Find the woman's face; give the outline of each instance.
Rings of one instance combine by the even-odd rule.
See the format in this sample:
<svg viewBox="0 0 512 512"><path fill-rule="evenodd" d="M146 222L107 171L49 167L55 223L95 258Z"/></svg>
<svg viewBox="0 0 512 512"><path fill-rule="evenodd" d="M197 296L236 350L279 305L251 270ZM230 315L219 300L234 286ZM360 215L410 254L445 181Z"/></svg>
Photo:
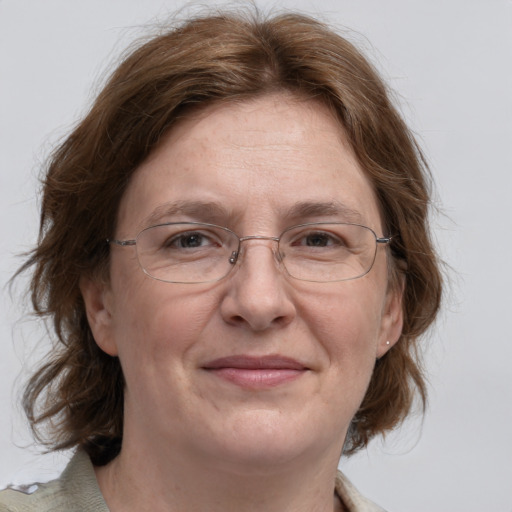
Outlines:
<svg viewBox="0 0 512 512"><path fill-rule="evenodd" d="M272 463L325 458L338 459L348 427L365 394L375 362L399 337L401 326L400 297L388 291L387 251L380 246L371 272L353 281L322 283L293 280L282 271L275 256L275 242L267 240L245 241L243 254L227 278L210 284L172 284L154 280L141 272L134 247L111 246L110 284L83 282L82 287L95 340L106 353L119 356L126 382L124 443L137 442L149 449L165 450L166 445L203 461L220 459L227 463ZM240 236L254 235L277 236L290 225L312 222L355 222L368 226L383 236L379 210L372 187L357 163L337 122L320 103L299 101L283 94L266 96L248 102L212 106L175 126L157 149L134 174L119 207L116 239L133 239L145 226L165 222L210 222L230 228Z"/></svg>

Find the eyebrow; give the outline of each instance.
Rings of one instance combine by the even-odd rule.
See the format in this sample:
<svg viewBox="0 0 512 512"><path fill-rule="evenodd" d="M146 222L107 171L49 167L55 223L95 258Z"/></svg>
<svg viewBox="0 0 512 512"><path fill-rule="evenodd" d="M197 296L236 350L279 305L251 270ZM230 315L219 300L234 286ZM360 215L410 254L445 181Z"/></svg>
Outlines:
<svg viewBox="0 0 512 512"><path fill-rule="evenodd" d="M204 222L223 225L232 217L229 210L217 202L192 201L184 200L164 204L157 207L143 222L146 227L166 222L170 218L177 215L183 215ZM335 218L340 221L345 222L363 224L363 218L361 213L338 201L319 202L313 201L296 202L290 209L284 209L279 213L290 222L303 222L310 219L322 217Z"/></svg>
<svg viewBox="0 0 512 512"><path fill-rule="evenodd" d="M293 219L308 219L314 217L327 217L331 218L335 217L345 222L356 223L363 224L363 216L359 211L355 210L340 202L336 201L322 202L307 201L305 202L296 202L286 213L286 217Z"/></svg>
<svg viewBox="0 0 512 512"><path fill-rule="evenodd" d="M145 218L143 223L147 226L153 225L165 222L167 218L180 214L204 221L210 223L216 223L229 217L229 213L227 209L218 203L214 202L192 201L178 201L170 203L166 203L157 207L149 216Z"/></svg>

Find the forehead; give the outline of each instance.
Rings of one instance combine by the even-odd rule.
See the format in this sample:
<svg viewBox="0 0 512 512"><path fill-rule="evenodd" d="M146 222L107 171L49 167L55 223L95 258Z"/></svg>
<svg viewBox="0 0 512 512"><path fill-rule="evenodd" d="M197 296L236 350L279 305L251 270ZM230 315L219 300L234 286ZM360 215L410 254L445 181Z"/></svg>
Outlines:
<svg viewBox="0 0 512 512"><path fill-rule="evenodd" d="M380 218L372 185L360 167L338 121L324 105L315 101L297 99L281 93L239 103L216 104L187 117L171 129L159 146L135 172L121 202L118 219L120 228L131 233L153 223L175 220L181 215L189 219L193 210L199 211L201 204L209 205L207 210L218 213L224 222L233 224L249 218L271 228L271 215L278 222L294 215L299 223L322 217L343 221L363 223L379 230Z"/></svg>

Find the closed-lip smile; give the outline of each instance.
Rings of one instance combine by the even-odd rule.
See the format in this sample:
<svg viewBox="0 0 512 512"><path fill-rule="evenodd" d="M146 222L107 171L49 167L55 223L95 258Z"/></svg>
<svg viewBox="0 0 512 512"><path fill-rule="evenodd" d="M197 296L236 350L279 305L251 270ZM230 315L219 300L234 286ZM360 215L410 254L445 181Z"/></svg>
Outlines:
<svg viewBox="0 0 512 512"><path fill-rule="evenodd" d="M284 384L294 380L308 372L309 368L300 362L294 359L279 355L268 355L259 357L244 355L235 355L220 358L210 361L203 366L203 369L222 379L244 388L255 389L260 389L269 388Z"/></svg>

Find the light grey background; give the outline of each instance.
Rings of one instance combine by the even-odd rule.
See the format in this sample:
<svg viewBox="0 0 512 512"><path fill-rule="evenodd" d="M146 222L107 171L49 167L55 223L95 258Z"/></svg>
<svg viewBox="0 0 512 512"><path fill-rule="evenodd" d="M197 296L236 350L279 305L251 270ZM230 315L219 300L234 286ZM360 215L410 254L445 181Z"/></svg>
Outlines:
<svg viewBox="0 0 512 512"><path fill-rule="evenodd" d="M379 442L349 461L342 461L343 468L363 492L392 512L512 512L512 337L511 333L512 183L512 2L508 0L338 0L296 1L274 2L275 6L298 8L353 30L350 37L365 48L395 90L403 112L425 148L437 183L437 202L443 211L433 219L439 249L448 264L451 283L442 317L428 341L427 362L431 381L430 408L424 420L414 418L384 444ZM144 31L143 24L162 19L183 3L169 0L89 0L80 3L67 0L0 0L0 285L4 285L21 261L15 254L30 248L37 232L37 177L42 159L85 109L102 72L127 43ZM46 346L44 329L21 316L29 303L18 295L13 303L5 287L1 290L0 425L0 487L10 482L46 480L58 474L67 457L61 455L37 456L18 406L20 383L26 376L28 363L37 359ZM261 0L256 4L267 7L271 3Z"/></svg>

